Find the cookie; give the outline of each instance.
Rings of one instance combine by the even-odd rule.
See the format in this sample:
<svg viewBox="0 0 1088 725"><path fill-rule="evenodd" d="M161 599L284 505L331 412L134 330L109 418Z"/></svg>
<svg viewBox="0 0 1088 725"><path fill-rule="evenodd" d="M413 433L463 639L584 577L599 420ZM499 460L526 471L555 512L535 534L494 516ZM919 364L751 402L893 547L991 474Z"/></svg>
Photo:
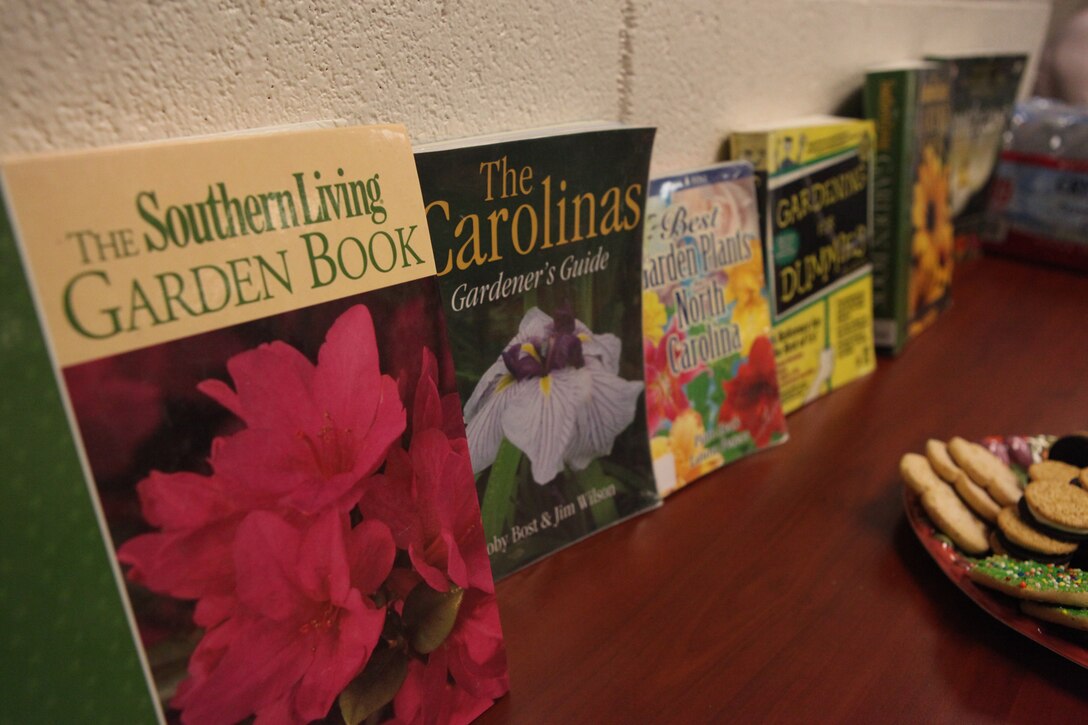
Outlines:
<svg viewBox="0 0 1088 725"><path fill-rule="evenodd" d="M982 518L992 523L996 522L997 516L1002 507L980 486L973 482L968 475L961 470L953 483L954 488L956 492L972 510Z"/></svg>
<svg viewBox="0 0 1088 725"><path fill-rule="evenodd" d="M1088 490L1079 487L1060 480L1043 480L1030 483L1025 489L1023 501L1034 520L1046 527L1079 539L1088 538Z"/></svg>
<svg viewBox="0 0 1088 725"><path fill-rule="evenodd" d="M997 518L1000 539L1003 547L1015 557L1046 562L1066 562L1077 549L1077 543L1062 541L1047 535L1025 522L1021 517L1016 506L1007 506L1000 511Z"/></svg>
<svg viewBox="0 0 1088 725"><path fill-rule="evenodd" d="M1048 459L1064 462L1080 468L1088 467L1088 432L1080 432L1060 437L1052 443L1048 452Z"/></svg>
<svg viewBox="0 0 1088 725"><path fill-rule="evenodd" d="M993 555L972 564L968 571L969 578L980 585L997 590L1018 598L1076 607L1088 607L1088 573L1080 569L1059 565L1019 560L1003 555Z"/></svg>
<svg viewBox="0 0 1088 725"><path fill-rule="evenodd" d="M1018 513L1022 521L1031 527L1045 535L1060 541L1078 543L1088 540L1088 535L1070 533L1051 527L1037 519L1032 513L1026 501L1023 497L1017 505Z"/></svg>
<svg viewBox="0 0 1088 725"><path fill-rule="evenodd" d="M947 487L947 485L934 471L926 457L916 453L907 453L902 456L899 466L900 473L905 483L913 490L920 495L935 487Z"/></svg>
<svg viewBox="0 0 1088 725"><path fill-rule="evenodd" d="M954 462L948 452L946 444L942 441L930 438L926 443L925 448L926 457L936 473L947 482L954 483L961 470L959 466Z"/></svg>
<svg viewBox="0 0 1088 725"><path fill-rule="evenodd" d="M1024 600L1020 602L1021 610L1028 615L1049 622L1072 628L1088 631L1088 608L1053 605Z"/></svg>
<svg viewBox="0 0 1088 725"><path fill-rule="evenodd" d="M971 555L982 555L990 549L987 539L987 526L967 507L950 486L942 482L941 486L928 489L921 496L921 503L930 519L938 529L952 540L958 548Z"/></svg>
<svg viewBox="0 0 1088 725"><path fill-rule="evenodd" d="M984 488L1002 506L1016 505L1022 494L1022 489L1018 478L1013 471L992 453L980 445L955 436L948 443L948 451L955 462L970 476L973 481Z"/></svg>
<svg viewBox="0 0 1088 725"><path fill-rule="evenodd" d="M1031 481L1042 480L1059 480L1067 483L1072 481L1080 475L1082 469L1064 462L1049 459L1033 463L1028 469L1028 476Z"/></svg>

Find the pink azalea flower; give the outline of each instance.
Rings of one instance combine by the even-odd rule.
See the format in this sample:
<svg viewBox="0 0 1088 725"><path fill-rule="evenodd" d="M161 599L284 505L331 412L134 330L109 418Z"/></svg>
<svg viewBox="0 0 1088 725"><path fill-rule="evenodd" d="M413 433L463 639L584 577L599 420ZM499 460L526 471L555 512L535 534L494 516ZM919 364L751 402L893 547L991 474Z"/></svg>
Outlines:
<svg viewBox="0 0 1088 725"><path fill-rule="evenodd" d="M408 551L413 567L432 589L448 592L451 583L464 588L474 587L493 592L493 583L481 525L473 474L459 408L453 419L439 397L435 379L437 369L432 353L425 351L421 377L415 387L412 414L413 434L407 451L397 448L390 449L384 473L372 478L359 505L365 518L375 518L389 524L398 547Z"/></svg>
<svg viewBox="0 0 1088 725"><path fill-rule="evenodd" d="M644 343L644 361L646 380L646 402L648 426L651 435L658 430L662 422L675 420L678 415L689 407L688 399L683 387L705 370L705 365L701 364L694 369L680 372L674 372L670 363L673 339L684 340L686 335L678 329L675 318L657 345L653 345L648 341Z"/></svg>
<svg viewBox="0 0 1088 725"><path fill-rule="evenodd" d="M64 373L71 396L72 407L78 412L80 431L91 468L97 481L103 481L126 472L132 462L136 449L152 435L161 422L163 407L163 394L157 385L130 374L112 357L68 368ZM123 418L126 425L115 425L116 421Z"/></svg>
<svg viewBox="0 0 1088 725"><path fill-rule="evenodd" d="M408 675L394 701L395 718L388 725L468 725L491 706L493 699L476 697L449 680L445 653L437 649L425 664L417 660L410 662Z"/></svg>
<svg viewBox="0 0 1088 725"><path fill-rule="evenodd" d="M343 313L331 327L320 350L316 367L294 348L279 341L233 356L227 366L235 385L233 390L220 380L205 381L199 388L241 418L247 427L223 440L214 453L214 470L246 486L251 505L266 508L281 506L311 515L331 505L346 511L358 500L364 480L382 464L387 448L404 432L405 416L394 379L380 373L373 324L368 310L359 304Z"/></svg>
<svg viewBox="0 0 1088 725"><path fill-rule="evenodd" d="M330 510L307 527L293 526L276 514L257 510L239 525L233 549L238 604L230 617L205 635L190 661L190 678L181 686L172 704L180 709L185 723L234 722L255 714L258 722L308 722L325 716L342 690L367 664L384 625L385 609L376 607L368 595L379 588L392 569L395 551L388 528L380 522L365 521L350 529L347 516Z"/></svg>
<svg viewBox="0 0 1088 725"><path fill-rule="evenodd" d="M502 696L509 690L509 683L503 636L499 616L497 601L494 594L468 589L464 594L454 629L440 648L447 653L448 668L455 682L464 690L475 697L493 700Z"/></svg>
<svg viewBox="0 0 1088 725"><path fill-rule="evenodd" d="M217 476L205 476L185 472L170 474L154 472L137 486L144 516L148 523L161 530L137 536L124 543L118 550L118 561L129 565L128 578L154 591L182 599L201 599L194 619L201 626L213 626L226 616L232 607L235 587L233 562L229 554L234 543L237 528L247 512L232 500L229 481Z"/></svg>

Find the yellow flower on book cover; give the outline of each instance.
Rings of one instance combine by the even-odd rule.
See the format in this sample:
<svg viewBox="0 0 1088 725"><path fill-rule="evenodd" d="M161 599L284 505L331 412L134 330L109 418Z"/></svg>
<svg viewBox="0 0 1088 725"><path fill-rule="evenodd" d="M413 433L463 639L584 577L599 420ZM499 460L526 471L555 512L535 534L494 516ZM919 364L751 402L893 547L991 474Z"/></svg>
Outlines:
<svg viewBox="0 0 1088 725"><path fill-rule="evenodd" d="M701 415L693 409L687 409L678 415L671 425L668 437L656 436L651 439L651 453L655 460L671 452L675 461L677 487L683 486L724 465L724 458L720 453L710 451L704 447L705 427Z"/></svg>
<svg viewBox="0 0 1088 725"><path fill-rule="evenodd" d="M912 241L912 270L908 303L908 317L914 318L918 310L941 299L951 283L953 265L954 233L949 202L949 187L948 170L932 147L926 145L918 168L917 181L914 186L911 219L914 230ZM928 323L924 317L911 325L920 329Z"/></svg>
<svg viewBox="0 0 1088 725"><path fill-rule="evenodd" d="M729 275L724 291L725 300L727 304L735 302L733 313L733 320L740 328L743 347L742 354L748 356L754 340L759 336L767 333L771 323L768 301L763 293L765 281L761 248L757 245L752 245L752 257L747 261L736 265L729 270Z"/></svg>
<svg viewBox="0 0 1088 725"><path fill-rule="evenodd" d="M661 302L657 293L652 291L644 291L642 295L643 305L643 338L656 346L663 337L665 328L668 322L668 316L666 308Z"/></svg>

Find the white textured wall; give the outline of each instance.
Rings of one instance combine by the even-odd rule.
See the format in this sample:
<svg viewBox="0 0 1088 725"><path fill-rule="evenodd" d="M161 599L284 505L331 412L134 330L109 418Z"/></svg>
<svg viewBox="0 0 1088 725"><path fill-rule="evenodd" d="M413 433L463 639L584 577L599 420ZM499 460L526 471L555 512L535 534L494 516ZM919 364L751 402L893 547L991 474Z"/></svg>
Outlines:
<svg viewBox="0 0 1088 725"><path fill-rule="evenodd" d="M176 2L117 0L3 0L0 11L0 154L93 146L327 118L407 124L416 142L594 118L631 121L659 126L654 169L664 171L713 162L726 133L737 127L808 113L834 111L860 84L864 65L938 52L988 49L1037 53L1047 29L1049 0L530 0L526 2L301 2L290 0Z"/></svg>

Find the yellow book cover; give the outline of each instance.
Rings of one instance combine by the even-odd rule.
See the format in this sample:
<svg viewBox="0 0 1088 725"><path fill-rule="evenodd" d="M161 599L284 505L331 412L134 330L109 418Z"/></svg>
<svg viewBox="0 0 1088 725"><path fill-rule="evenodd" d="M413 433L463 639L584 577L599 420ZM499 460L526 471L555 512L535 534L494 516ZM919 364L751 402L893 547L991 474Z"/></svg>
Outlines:
<svg viewBox="0 0 1088 725"><path fill-rule="evenodd" d="M874 370L872 265L871 261L874 128L872 122L831 116L817 116L733 134L730 145L733 157L750 161L755 166L772 313L774 346L783 408L787 413Z"/></svg>

